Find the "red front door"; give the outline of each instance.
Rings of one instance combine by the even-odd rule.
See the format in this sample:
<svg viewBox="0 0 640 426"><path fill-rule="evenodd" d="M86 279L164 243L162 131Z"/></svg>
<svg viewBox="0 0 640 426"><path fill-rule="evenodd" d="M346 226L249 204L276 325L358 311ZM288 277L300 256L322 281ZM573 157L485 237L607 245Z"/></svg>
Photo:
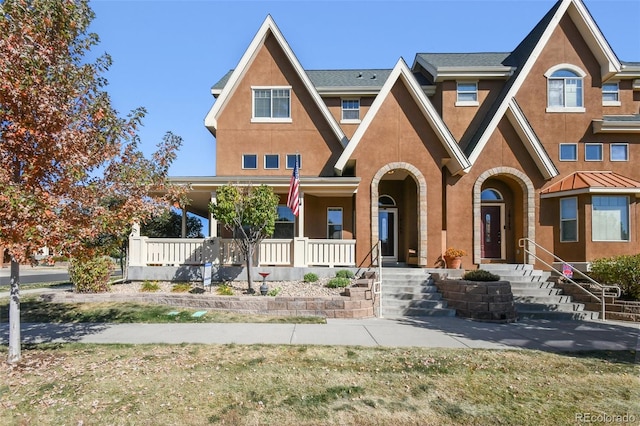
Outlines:
<svg viewBox="0 0 640 426"><path fill-rule="evenodd" d="M482 229L481 258L498 259L502 258L502 232L503 226L501 222L501 206L497 205L481 206Z"/></svg>

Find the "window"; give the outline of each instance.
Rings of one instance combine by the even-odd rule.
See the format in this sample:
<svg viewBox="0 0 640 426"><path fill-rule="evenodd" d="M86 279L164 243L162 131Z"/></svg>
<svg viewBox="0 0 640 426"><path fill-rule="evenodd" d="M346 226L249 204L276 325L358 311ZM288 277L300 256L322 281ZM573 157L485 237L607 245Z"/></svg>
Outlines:
<svg viewBox="0 0 640 426"><path fill-rule="evenodd" d="M481 192L481 201L503 201L503 197L498 190L489 188L491 189L486 189Z"/></svg>
<svg viewBox="0 0 640 426"><path fill-rule="evenodd" d="M585 146L585 161L603 161L603 149L602 144L587 143Z"/></svg>
<svg viewBox="0 0 640 426"><path fill-rule="evenodd" d="M610 145L610 161L629 161L628 148L628 144L624 143L614 143Z"/></svg>
<svg viewBox="0 0 640 426"><path fill-rule="evenodd" d="M266 154L264 157L264 168L267 169L278 169L279 167L279 155L275 154Z"/></svg>
<svg viewBox="0 0 640 426"><path fill-rule="evenodd" d="M293 169L295 165L296 161L296 157L297 159L298 165L298 169L302 169L301 155L299 154L287 154L286 157L286 168L289 169Z"/></svg>
<svg viewBox="0 0 640 426"><path fill-rule="evenodd" d="M333 208L331 207L327 209L327 239L342 239L343 219L343 212L342 208Z"/></svg>
<svg viewBox="0 0 640 426"><path fill-rule="evenodd" d="M277 216L275 224L274 232L272 238L276 238L289 239L294 238L295 234L294 226L295 222L295 217L292 212L290 208L285 205L279 205L277 208Z"/></svg>
<svg viewBox="0 0 640 426"><path fill-rule="evenodd" d="M545 75L547 77L548 89L548 105L547 112L584 112L583 101L583 79L586 74L578 68L568 64L564 64L550 69Z"/></svg>
<svg viewBox="0 0 640 426"><path fill-rule="evenodd" d="M560 242L577 242L578 238L577 231L578 231L577 220L577 198L573 197L567 198L560 199Z"/></svg>
<svg viewBox="0 0 640 426"><path fill-rule="evenodd" d="M253 111L253 117L254 121L290 121L290 88L253 88L253 100L254 104Z"/></svg>
<svg viewBox="0 0 640 426"><path fill-rule="evenodd" d="M620 106L621 104L619 100L619 82L614 82L612 83L604 83L602 86L602 100L604 106Z"/></svg>
<svg viewBox="0 0 640 426"><path fill-rule="evenodd" d="M559 151L559 157L560 161L577 161L577 144L568 143L566 144L560 144Z"/></svg>
<svg viewBox="0 0 640 426"><path fill-rule="evenodd" d="M592 196L592 241L629 241L629 198L625 196Z"/></svg>
<svg viewBox="0 0 640 426"><path fill-rule="evenodd" d="M457 82L457 97L456 106L478 106L478 87L477 82Z"/></svg>
<svg viewBox="0 0 640 426"><path fill-rule="evenodd" d="M348 99L342 99L342 121L360 121L360 100L358 99L346 100Z"/></svg>
<svg viewBox="0 0 640 426"><path fill-rule="evenodd" d="M243 154L242 161L242 168L245 169L257 169L257 155L255 154Z"/></svg>

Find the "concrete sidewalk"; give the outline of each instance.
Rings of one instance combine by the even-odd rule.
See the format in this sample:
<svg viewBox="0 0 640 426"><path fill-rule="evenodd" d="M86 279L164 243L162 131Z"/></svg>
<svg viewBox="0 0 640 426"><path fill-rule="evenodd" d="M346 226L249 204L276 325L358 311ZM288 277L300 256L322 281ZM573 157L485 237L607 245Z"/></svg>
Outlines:
<svg viewBox="0 0 640 426"><path fill-rule="evenodd" d="M463 319L434 317L421 318L346 320L329 319L326 324L247 324L243 323L167 324L22 324L22 342L27 343L63 342L142 344L146 343L255 344L347 345L397 347L516 349L534 349L547 351L620 350L640 350L640 324L612 322L527 320L509 324L500 324L476 322ZM0 326L0 344L8 344L8 321L4 317Z"/></svg>

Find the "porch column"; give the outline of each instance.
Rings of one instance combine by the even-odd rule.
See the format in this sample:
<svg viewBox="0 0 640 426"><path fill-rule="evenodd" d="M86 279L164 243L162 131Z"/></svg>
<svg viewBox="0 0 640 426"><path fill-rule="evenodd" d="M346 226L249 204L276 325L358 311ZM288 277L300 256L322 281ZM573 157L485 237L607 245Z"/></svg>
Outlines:
<svg viewBox="0 0 640 426"><path fill-rule="evenodd" d="M217 221L210 212L209 215L209 236L212 238L217 237ZM217 200L217 195L216 191L212 191L210 201L214 204Z"/></svg>
<svg viewBox="0 0 640 426"><path fill-rule="evenodd" d="M181 238L186 238L187 230L187 213L186 208L182 207L181 220Z"/></svg>
<svg viewBox="0 0 640 426"><path fill-rule="evenodd" d="M297 230L296 235L301 238L305 236L304 233L304 192L300 192L299 197L299 211L297 223Z"/></svg>

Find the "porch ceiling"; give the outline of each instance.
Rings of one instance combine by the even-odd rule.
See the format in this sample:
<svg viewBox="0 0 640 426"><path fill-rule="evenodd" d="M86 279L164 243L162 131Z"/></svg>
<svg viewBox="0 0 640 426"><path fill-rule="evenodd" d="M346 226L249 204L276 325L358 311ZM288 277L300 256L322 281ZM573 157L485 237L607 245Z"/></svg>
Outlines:
<svg viewBox="0 0 640 426"><path fill-rule="evenodd" d="M190 186L189 198L193 201L187 209L190 212L202 217L207 218L209 214L208 207L213 192L218 188L230 183L238 185L259 185L264 184L272 187L276 194L288 194L290 182L290 176L274 176L270 177L258 176L213 176L211 177L173 177L169 179L172 184ZM321 197L342 197L352 195L357 192L360 181L360 177L310 177L300 176L300 193Z"/></svg>

